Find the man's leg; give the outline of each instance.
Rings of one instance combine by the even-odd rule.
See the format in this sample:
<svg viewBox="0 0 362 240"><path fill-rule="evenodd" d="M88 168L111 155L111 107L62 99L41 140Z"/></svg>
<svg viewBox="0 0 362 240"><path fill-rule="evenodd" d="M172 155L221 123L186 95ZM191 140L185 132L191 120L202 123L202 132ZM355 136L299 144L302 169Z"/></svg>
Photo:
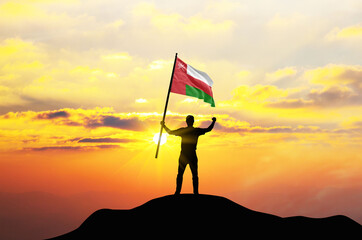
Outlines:
<svg viewBox="0 0 362 240"><path fill-rule="evenodd" d="M176 195L180 194L182 186L183 179L183 175L186 167L187 166L187 162L185 158L186 157L181 154L180 153L179 161L178 172L176 182L176 188L175 195Z"/></svg>
<svg viewBox="0 0 362 240"><path fill-rule="evenodd" d="M196 153L195 154L192 158L189 163L192 174L193 186L194 194L198 194L199 181L198 176L198 161Z"/></svg>

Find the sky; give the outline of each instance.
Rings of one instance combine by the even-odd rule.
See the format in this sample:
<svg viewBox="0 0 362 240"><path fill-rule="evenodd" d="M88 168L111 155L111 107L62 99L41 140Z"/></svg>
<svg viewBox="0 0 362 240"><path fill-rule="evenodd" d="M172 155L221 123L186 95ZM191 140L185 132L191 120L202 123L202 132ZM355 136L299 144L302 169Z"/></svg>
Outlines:
<svg viewBox="0 0 362 240"><path fill-rule="evenodd" d="M300 215L318 217L343 214L362 224L362 143L362 2L357 0L313 0L299 1L269 0L247 1L220 0L149 1L89 0L0 0L0 170L0 207L10 209L7 213L0 216L11 227L0 229L0 235L17 239L49 237L74 229L93 211L105 207L123 209L137 206L153 198L174 193L181 139L170 135L160 149L159 158L154 158L156 146L152 138L159 130L175 53L185 62L207 73L214 81L213 92L216 105L215 109L200 100L171 93L166 120L167 127L174 129L185 126L185 117L189 114L195 115L195 126L208 127L212 117L218 118L214 130L199 139L198 149L200 186L200 193L224 196L248 208L282 216ZM192 192L191 172L187 168L184 178L183 192ZM39 222L29 220L29 212L39 214ZM8 221L10 215L14 222L23 222L18 226ZM34 204L52 200L54 204Z"/></svg>

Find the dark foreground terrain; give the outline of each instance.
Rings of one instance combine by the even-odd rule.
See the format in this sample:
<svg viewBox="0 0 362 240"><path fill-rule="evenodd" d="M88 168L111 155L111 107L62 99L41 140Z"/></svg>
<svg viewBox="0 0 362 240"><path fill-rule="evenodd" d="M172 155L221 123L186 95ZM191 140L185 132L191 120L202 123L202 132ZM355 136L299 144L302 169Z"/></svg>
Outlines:
<svg viewBox="0 0 362 240"><path fill-rule="evenodd" d="M273 237L287 239L306 237L313 239L322 237L324 239L332 237L336 239L342 237L346 239L362 239L362 226L348 217L340 215L323 218L291 217L284 218L251 210L222 197L209 195L201 195L183 194L178 196L166 196L154 199L138 207L128 210L120 210L102 209L95 212L86 219L80 227L69 233L53 238L57 240L66 239L109 239L158 238L166 239L183 237L192 238L212 238L253 239L261 237Z"/></svg>

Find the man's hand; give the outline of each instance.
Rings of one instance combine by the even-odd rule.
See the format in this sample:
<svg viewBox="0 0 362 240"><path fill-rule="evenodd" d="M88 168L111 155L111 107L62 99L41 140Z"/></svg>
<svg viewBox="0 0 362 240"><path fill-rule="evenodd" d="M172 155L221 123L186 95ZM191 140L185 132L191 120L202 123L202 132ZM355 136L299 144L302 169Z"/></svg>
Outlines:
<svg viewBox="0 0 362 240"><path fill-rule="evenodd" d="M214 117L213 116L212 121L216 122L216 117Z"/></svg>

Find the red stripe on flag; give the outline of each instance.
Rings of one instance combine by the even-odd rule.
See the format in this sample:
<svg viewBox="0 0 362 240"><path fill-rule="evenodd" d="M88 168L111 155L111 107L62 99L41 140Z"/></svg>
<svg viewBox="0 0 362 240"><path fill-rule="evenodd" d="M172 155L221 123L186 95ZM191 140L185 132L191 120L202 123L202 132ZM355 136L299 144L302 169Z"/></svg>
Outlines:
<svg viewBox="0 0 362 240"><path fill-rule="evenodd" d="M184 86L188 85L199 89L203 91L210 96L213 97L212 90L212 88L208 85L202 81L191 76L187 74L187 64L178 58L177 59L174 73L173 80L171 90L171 92L180 94L185 95L186 95L186 87Z"/></svg>

